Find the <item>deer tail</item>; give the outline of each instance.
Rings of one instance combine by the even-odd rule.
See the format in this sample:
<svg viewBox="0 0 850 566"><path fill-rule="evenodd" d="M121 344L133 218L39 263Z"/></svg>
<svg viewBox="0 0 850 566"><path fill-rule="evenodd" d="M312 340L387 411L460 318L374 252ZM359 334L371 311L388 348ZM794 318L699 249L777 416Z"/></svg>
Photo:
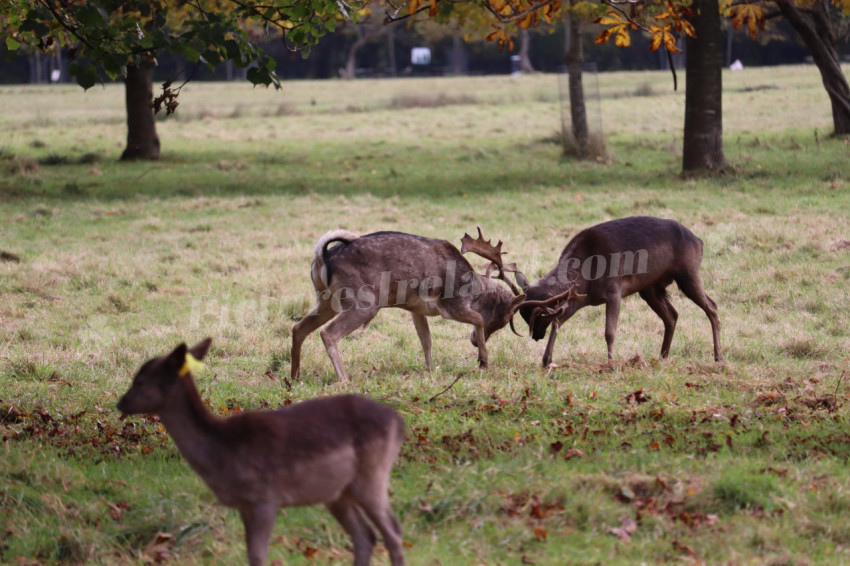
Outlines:
<svg viewBox="0 0 850 566"><path fill-rule="evenodd" d="M349 231L339 229L330 231L319 238L314 248L314 258L311 271L311 276L317 289L320 283L325 288L329 286L331 278L331 266L329 262L328 251L329 246L337 241L346 244L359 238L359 235Z"/></svg>

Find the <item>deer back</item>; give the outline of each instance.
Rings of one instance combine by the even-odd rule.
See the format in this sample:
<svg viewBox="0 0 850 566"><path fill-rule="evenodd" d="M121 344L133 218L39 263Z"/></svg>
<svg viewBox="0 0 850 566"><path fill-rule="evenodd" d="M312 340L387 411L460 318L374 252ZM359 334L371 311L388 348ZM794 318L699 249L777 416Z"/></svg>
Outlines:
<svg viewBox="0 0 850 566"><path fill-rule="evenodd" d="M398 232L376 232L346 241L332 240L323 245L323 254L316 256L316 261L322 261L329 276L327 281L314 282L338 301L341 309L395 306L432 315L439 314L434 306L439 302L449 309L454 301L468 303L483 293L496 290L499 286L476 273L470 264L454 246L446 241ZM329 248L334 241L340 242Z"/></svg>
<svg viewBox="0 0 850 566"><path fill-rule="evenodd" d="M529 298L537 298L542 294L549 295L573 283L577 284L579 293L587 294L586 304L594 305L603 303L606 294L615 286L623 297L658 283L671 282L677 274L699 265L702 257L702 242L688 229L676 221L643 216L634 216L602 223L583 230L571 239L560 255L557 266L548 273L529 290ZM548 288L550 292L540 293Z"/></svg>
<svg viewBox="0 0 850 566"><path fill-rule="evenodd" d="M346 487L356 482L359 475L380 470L389 471L400 449L404 436L404 422L396 412L382 404L357 395L341 395L310 400L272 411L242 413L221 421L218 436L221 472L212 476L201 474L222 502L239 508L247 502L270 501L280 506L307 505L336 500Z"/></svg>
<svg viewBox="0 0 850 566"><path fill-rule="evenodd" d="M563 250L556 266L526 290L527 302L518 308L522 317L529 323L535 308L532 304L544 302L574 286L577 293L585 296L559 308L564 318L583 307L603 304L613 293L624 297L655 285L667 285L681 274L697 271L702 257L702 241L684 226L673 220L642 216L633 216L601 223L581 231L572 238ZM538 339L545 333L545 324L532 329L532 335Z"/></svg>

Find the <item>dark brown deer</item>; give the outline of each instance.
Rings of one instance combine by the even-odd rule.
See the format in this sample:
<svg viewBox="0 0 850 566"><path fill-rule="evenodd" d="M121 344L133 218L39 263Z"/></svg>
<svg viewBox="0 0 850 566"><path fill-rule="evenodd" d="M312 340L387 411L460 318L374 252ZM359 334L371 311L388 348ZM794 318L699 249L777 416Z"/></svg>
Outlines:
<svg viewBox="0 0 850 566"><path fill-rule="evenodd" d="M355 566L369 565L376 538L370 522L380 531L393 566L403 566L401 529L389 503L388 486L391 468L399 453L405 433L403 420L396 412L382 404L357 395L346 395L309 400L273 411L245 412L226 418L214 417L205 407L192 378L191 364L207 355L211 340L207 339L190 349L182 343L170 353L150 360L143 365L117 407L124 414L157 414L182 455L224 505L239 510L244 524L250 566L259 566L265 563L278 508L324 503L352 539Z"/></svg>
<svg viewBox="0 0 850 566"><path fill-rule="evenodd" d="M337 347L338 341L371 321L380 309L390 307L400 308L410 312L423 350L427 369L432 370L431 337L426 316L438 316L473 325L471 343L477 347L479 366L486 369L488 362L487 339L511 321L512 305L520 291L504 275L504 271L517 271L514 265L504 266L501 261L501 241L495 246L484 240L479 229L477 241L465 234L462 253L447 241L396 232L377 232L362 236L341 230L327 232L315 245L311 277L317 296L317 305L292 329L291 378L298 378L302 343L308 335L327 323L320 334L339 380L348 381ZM462 254L468 251L479 254L492 262L485 275L477 274ZM499 277L511 287L510 291L490 277L494 267Z"/></svg>
<svg viewBox="0 0 850 566"><path fill-rule="evenodd" d="M720 325L715 302L705 293L700 276L703 242L677 221L641 216L636 216L605 222L583 230L571 239L560 255L557 265L534 285L520 284L528 297L516 307L529 325L531 337L538 341L544 337L548 326L552 327L542 360L544 368L551 363L558 328L577 311L586 306L606 305L605 336L609 360L613 358L613 348L622 298L638 292L665 324L660 357L668 357L678 315L666 290L674 280L683 293L705 311L711 325L715 360L721 362Z"/></svg>

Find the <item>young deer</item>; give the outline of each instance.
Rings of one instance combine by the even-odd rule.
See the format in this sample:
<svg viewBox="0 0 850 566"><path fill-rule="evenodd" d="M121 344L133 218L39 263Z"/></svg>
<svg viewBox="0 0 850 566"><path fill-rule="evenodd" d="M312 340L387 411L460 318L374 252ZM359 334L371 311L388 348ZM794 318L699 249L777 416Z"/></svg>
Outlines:
<svg viewBox="0 0 850 566"><path fill-rule="evenodd" d="M423 349L427 369L432 370L430 333L426 316L438 316L473 325L471 343L478 348L479 365L486 369L488 361L486 342L493 333L502 328L511 320L512 304L519 291L504 275L504 271L516 271L515 265L503 266L501 262L501 241L495 246L483 240L480 229L477 241L465 234L461 252L447 241L396 232L378 232L362 236L341 230L328 232L315 244L311 275L318 303L292 330L291 378L298 378L302 343L310 333L329 322L320 334L339 380L348 381L337 347L338 341L372 320L380 309L388 307L402 308L410 312ZM462 254L469 250L493 262L485 275L477 274ZM494 267L498 269L498 276L511 287L511 292L489 276Z"/></svg>
<svg viewBox="0 0 850 566"><path fill-rule="evenodd" d="M380 531L393 566L403 566L401 528L389 504L388 485L391 468L399 453L405 433L403 420L395 411L379 403L357 395L346 395L309 400L273 411L245 412L226 418L215 417L205 408L191 375L191 366L207 354L211 341L207 339L188 350L184 342L170 353L150 360L143 365L117 407L123 414L157 414L182 455L222 503L239 511L245 527L248 557L251 566L264 565L278 508L324 503L352 539L355 566L369 565L376 538L369 521Z"/></svg>
<svg viewBox="0 0 850 566"><path fill-rule="evenodd" d="M668 356L678 314L671 302L666 289L674 280L682 292L705 312L711 324L715 361L721 361L720 340L720 324L715 303L704 291L700 276L703 242L677 221L641 216L636 216L605 222L580 231L564 248L556 266L533 286L522 282L527 299L515 306L529 325L531 335L536 341L544 338L548 326L553 326L542 359L544 368L550 364L559 327L577 311L586 306L606 305L605 337L608 351L608 360L612 359L621 299L637 291L664 323L661 358Z"/></svg>

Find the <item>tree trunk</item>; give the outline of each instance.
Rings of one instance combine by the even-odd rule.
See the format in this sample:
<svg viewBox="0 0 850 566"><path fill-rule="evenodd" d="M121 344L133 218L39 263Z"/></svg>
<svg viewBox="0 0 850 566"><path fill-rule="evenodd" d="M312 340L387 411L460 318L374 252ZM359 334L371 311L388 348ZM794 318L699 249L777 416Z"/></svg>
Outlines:
<svg viewBox="0 0 850 566"><path fill-rule="evenodd" d="M722 133L722 74L723 40L718 0L695 0L692 5L694 17L692 21L697 38L686 38L686 84L683 153L683 172L721 169L727 166L723 150Z"/></svg>
<svg viewBox="0 0 850 566"><path fill-rule="evenodd" d="M344 70L341 73L342 78L349 80L356 78L356 56L361 47L367 43L368 39L365 33L359 28L357 28L357 38L351 46L348 51L346 63Z"/></svg>
<svg viewBox="0 0 850 566"><path fill-rule="evenodd" d="M341 77L348 80L356 78L356 57L359 50L366 44L386 31L386 27L382 24L376 25L371 21L366 24L369 28L365 29L362 25L356 26L356 30L357 38L349 49L345 68L340 70Z"/></svg>
<svg viewBox="0 0 850 566"><path fill-rule="evenodd" d="M160 156L160 143L156 131L155 117L152 106L153 96L153 62L145 62L139 66L135 65L128 65L125 81L125 100L128 127L127 146L121 156L121 160L157 160Z"/></svg>
<svg viewBox="0 0 850 566"><path fill-rule="evenodd" d="M530 59L530 33L528 29L522 29L520 32L520 43L518 55L520 56L520 73L533 73L534 69Z"/></svg>
<svg viewBox="0 0 850 566"><path fill-rule="evenodd" d="M466 58L463 39L460 31L455 31L452 35L451 66L451 73L456 76L464 75L466 71Z"/></svg>
<svg viewBox="0 0 850 566"><path fill-rule="evenodd" d="M33 54L29 56L29 60L30 82L33 84L42 84L42 72L41 51L36 49Z"/></svg>
<svg viewBox="0 0 850 566"><path fill-rule="evenodd" d="M806 10L800 8L791 0L777 0L776 2L784 18L792 25L811 53L821 75L822 81L831 102L834 130L834 135L843 135L850 134L850 88L842 71L836 46L837 40L832 27L833 23L826 2L822 0Z"/></svg>
<svg viewBox="0 0 850 566"><path fill-rule="evenodd" d="M568 73L570 106L572 129L579 155L583 157L587 155L589 142L589 133L585 100L582 79L582 68L584 63L581 32L581 23L571 10L568 24L569 48L565 58ZM571 0L571 6L575 5L579 0Z"/></svg>
<svg viewBox="0 0 850 566"><path fill-rule="evenodd" d="M397 64L395 40L395 28L393 24L387 24L387 38L388 60L388 70L389 76L394 77L398 76Z"/></svg>

